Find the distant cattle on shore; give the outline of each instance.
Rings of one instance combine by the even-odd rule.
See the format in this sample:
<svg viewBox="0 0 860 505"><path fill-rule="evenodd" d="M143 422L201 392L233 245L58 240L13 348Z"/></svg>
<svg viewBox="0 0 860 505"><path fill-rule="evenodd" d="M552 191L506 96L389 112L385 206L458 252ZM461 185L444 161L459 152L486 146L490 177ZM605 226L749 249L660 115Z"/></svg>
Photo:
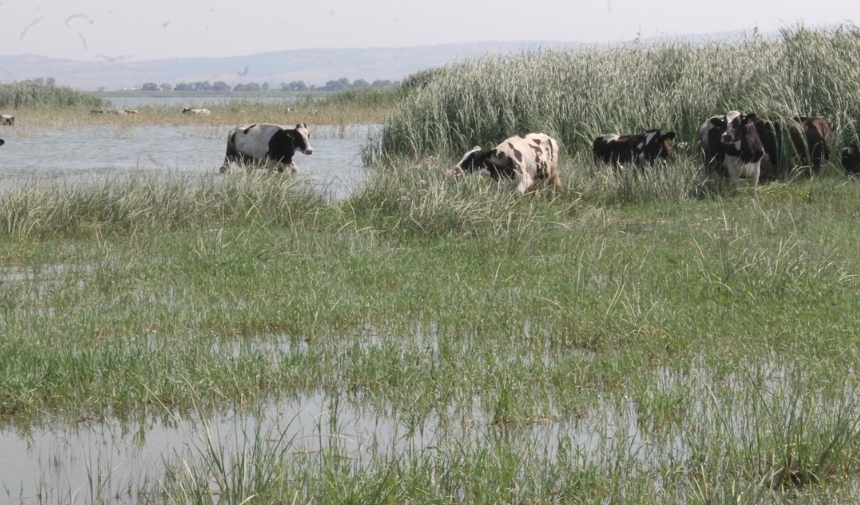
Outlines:
<svg viewBox="0 0 860 505"><path fill-rule="evenodd" d="M756 190L761 172L761 160L766 155L754 123L756 117L754 113L744 114L738 111L731 111L724 115L716 115L706 119L699 127L699 140L704 156L706 167L712 167L712 162L716 161L717 166L725 169L737 191L739 188L739 178L746 178L750 180L752 191Z"/></svg>
<svg viewBox="0 0 860 505"><path fill-rule="evenodd" d="M10 115L3 114L1 115L0 116L0 125L14 125L15 121L15 117Z"/></svg>
<svg viewBox="0 0 860 505"><path fill-rule="evenodd" d="M287 169L294 173L297 172L297 167L292 160L296 150L308 156L313 154L313 150L309 142L310 135L304 122L296 125L296 129L286 129L279 125L269 124L258 124L233 128L228 134L227 147L224 163L220 169L221 173L227 173L232 161L250 170L256 167L266 166L270 174L276 169L280 173Z"/></svg>
<svg viewBox="0 0 860 505"><path fill-rule="evenodd" d="M510 137L491 150L484 151L478 146L467 152L455 166L445 173L450 176L456 176L468 172L476 172L495 180L505 178L517 180L517 191L522 194L538 185L546 185L551 193L562 188L559 173L559 148L554 138L542 133L528 133L530 134Z"/></svg>
<svg viewBox="0 0 860 505"><path fill-rule="evenodd" d="M671 156L671 149L668 142L675 138L675 133L671 131L664 134L658 129L651 129L642 134L630 135L607 134L594 139L592 146L593 155L596 163L601 162L616 165L631 163L651 162L659 158L664 160Z"/></svg>
<svg viewBox="0 0 860 505"><path fill-rule="evenodd" d="M208 115L211 113L209 109L201 108L189 108L185 107L187 108L183 108L182 113L185 114Z"/></svg>

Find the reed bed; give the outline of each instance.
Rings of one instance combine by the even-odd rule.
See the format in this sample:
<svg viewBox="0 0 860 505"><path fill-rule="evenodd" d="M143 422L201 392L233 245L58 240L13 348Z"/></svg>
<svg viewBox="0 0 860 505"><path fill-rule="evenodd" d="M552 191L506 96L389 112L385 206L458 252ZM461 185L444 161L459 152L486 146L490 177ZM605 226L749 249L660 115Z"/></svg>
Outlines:
<svg viewBox="0 0 860 505"><path fill-rule="evenodd" d="M732 110L742 110L772 117L823 116L834 126L836 145L857 140L856 122L860 115L860 56L860 30L850 25L827 30L810 30L802 27L782 29L779 38L766 38L753 31L737 42L704 42L664 41L648 44L635 42L608 48L533 52L515 56L490 56L449 66L406 81L412 90L387 119L382 134L367 145L363 155L366 163L382 163L388 155L419 156L436 155L450 159L478 144L489 148L513 134L538 130L553 135L570 155L590 150L592 139L608 132L631 133L654 127L678 132L678 141L697 143L697 129L705 118Z"/></svg>

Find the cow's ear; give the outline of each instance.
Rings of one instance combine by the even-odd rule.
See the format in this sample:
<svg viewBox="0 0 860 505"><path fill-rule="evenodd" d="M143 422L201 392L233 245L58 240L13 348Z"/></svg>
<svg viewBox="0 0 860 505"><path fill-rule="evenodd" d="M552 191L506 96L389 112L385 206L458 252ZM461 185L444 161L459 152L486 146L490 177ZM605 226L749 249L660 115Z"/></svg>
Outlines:
<svg viewBox="0 0 860 505"><path fill-rule="evenodd" d="M300 123L296 125L296 127L297 129L304 128L306 129L307 127L306 123Z"/></svg>
<svg viewBox="0 0 860 505"><path fill-rule="evenodd" d="M714 127L720 127L725 126L726 122L725 117L719 118L721 117L712 117L710 120L710 124Z"/></svg>
<svg viewBox="0 0 860 505"><path fill-rule="evenodd" d="M755 120L756 118L756 114L754 113L749 113L744 116L742 123L744 124L749 123Z"/></svg>
<svg viewBox="0 0 860 505"><path fill-rule="evenodd" d="M674 139L676 135L674 131L669 131L671 132L668 132L662 136L663 139L668 140Z"/></svg>

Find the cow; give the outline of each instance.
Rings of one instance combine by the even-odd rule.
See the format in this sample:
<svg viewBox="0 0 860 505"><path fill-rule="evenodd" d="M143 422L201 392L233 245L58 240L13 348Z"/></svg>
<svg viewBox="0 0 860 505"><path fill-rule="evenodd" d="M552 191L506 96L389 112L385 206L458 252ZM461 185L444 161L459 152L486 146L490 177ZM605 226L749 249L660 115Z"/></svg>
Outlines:
<svg viewBox="0 0 860 505"><path fill-rule="evenodd" d="M860 149L857 144L850 144L842 149L842 166L847 172L853 175L860 175Z"/></svg>
<svg viewBox="0 0 860 505"><path fill-rule="evenodd" d="M765 154L763 146L754 124L756 117L753 113L743 114L737 111L731 111L724 115L716 115L706 119L699 127L699 138L705 159L706 168L711 166L711 161L716 160L719 166L725 168L736 190L739 190L738 181L740 177L749 178L753 192L756 190L761 172L761 161Z"/></svg>
<svg viewBox="0 0 860 505"><path fill-rule="evenodd" d="M292 159L297 150L306 155L313 155L313 150L309 142L310 135L304 122L296 125L295 129L286 129L281 126L273 124L259 124L235 127L228 134L227 147L224 163L220 169L221 174L228 172L231 161L246 166L247 170L265 164L270 175L276 168L279 173L288 168L292 173L297 172L297 168Z"/></svg>
<svg viewBox="0 0 860 505"><path fill-rule="evenodd" d="M123 109L124 113L130 115L135 115L139 113L138 110L132 109Z"/></svg>
<svg viewBox="0 0 860 505"><path fill-rule="evenodd" d="M467 172L477 172L494 180L513 179L517 181L517 191L521 194L539 184L547 186L552 194L557 190L561 190L562 186L559 175L559 150L556 140L544 133L529 133L508 138L491 150L484 151L478 146L468 151L454 167L445 172L449 176L457 176Z"/></svg>
<svg viewBox="0 0 860 505"><path fill-rule="evenodd" d="M0 114L0 125L14 125L15 121L15 117L10 115L2 114Z"/></svg>
<svg viewBox="0 0 860 505"><path fill-rule="evenodd" d="M780 146L784 137L783 130L787 127L792 146L799 157L801 162L805 164L809 163L811 158L812 167L816 172L820 170L821 159L829 160L830 154L830 145L832 138L832 129L829 123L825 119L817 117L795 117L789 120L772 119L757 117L754 122L756 130L771 164L775 166L781 161L781 153Z"/></svg>
<svg viewBox="0 0 860 505"><path fill-rule="evenodd" d="M4 145L5 143L6 142L2 139L0 139L0 146Z"/></svg>
<svg viewBox="0 0 860 505"><path fill-rule="evenodd" d="M675 133L671 131L664 134L658 129L651 129L642 134L634 135L626 135L608 134L594 139L592 147L595 163L601 162L616 165L627 163L651 162L659 158L665 161L670 156L672 152L668 141L675 138Z"/></svg>
<svg viewBox="0 0 860 505"><path fill-rule="evenodd" d="M201 108L189 108L185 107L187 108L183 108L182 113L184 114L207 115L211 114L209 109Z"/></svg>

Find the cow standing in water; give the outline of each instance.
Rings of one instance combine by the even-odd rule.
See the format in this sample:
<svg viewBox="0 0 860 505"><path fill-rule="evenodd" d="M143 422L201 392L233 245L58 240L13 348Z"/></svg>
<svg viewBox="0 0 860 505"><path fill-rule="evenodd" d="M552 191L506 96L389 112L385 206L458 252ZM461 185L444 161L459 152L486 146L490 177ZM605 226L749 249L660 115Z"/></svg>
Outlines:
<svg viewBox="0 0 860 505"><path fill-rule="evenodd" d="M671 131L663 135L659 129L651 129L642 134L634 135L627 135L609 134L598 137L593 141L593 153L596 163L601 162L616 165L633 162L634 163L651 162L659 158L665 161L671 154L671 149L668 141L675 138L675 133Z"/></svg>
<svg viewBox="0 0 860 505"><path fill-rule="evenodd" d="M296 150L308 156L314 153L309 141L310 136L305 123L297 124L295 129L286 129L279 125L269 124L259 124L236 127L229 132L224 163L220 169L221 173L228 172L231 161L243 165L249 170L257 166L266 166L270 174L276 169L281 172L288 168L292 173L297 172L297 167L292 160Z"/></svg>
<svg viewBox="0 0 860 505"><path fill-rule="evenodd" d="M11 126L15 124L15 117L11 115L1 114L0 115L0 125L9 125Z"/></svg>
<svg viewBox="0 0 860 505"><path fill-rule="evenodd" d="M455 166L445 173L450 176L456 176L468 172L477 172L495 180L505 178L517 180L517 191L522 194L538 184L542 184L548 187L551 195L557 190L561 190L562 186L559 175L558 157L559 153L557 142L551 137L542 133L528 133L530 134L511 137L501 143L493 149L486 151L477 146L467 152Z"/></svg>
<svg viewBox="0 0 860 505"><path fill-rule="evenodd" d="M754 124L756 114L743 114L737 111L731 111L724 115L713 116L702 123L699 129L700 142L705 158L706 168L714 158L721 167L725 168L736 190L740 190L738 185L740 177L750 179L751 188L754 192L757 187L761 171L761 161L765 153L763 146Z"/></svg>
<svg viewBox="0 0 860 505"><path fill-rule="evenodd" d="M6 142L2 139L0 139L0 146L4 145L5 143Z"/></svg>

